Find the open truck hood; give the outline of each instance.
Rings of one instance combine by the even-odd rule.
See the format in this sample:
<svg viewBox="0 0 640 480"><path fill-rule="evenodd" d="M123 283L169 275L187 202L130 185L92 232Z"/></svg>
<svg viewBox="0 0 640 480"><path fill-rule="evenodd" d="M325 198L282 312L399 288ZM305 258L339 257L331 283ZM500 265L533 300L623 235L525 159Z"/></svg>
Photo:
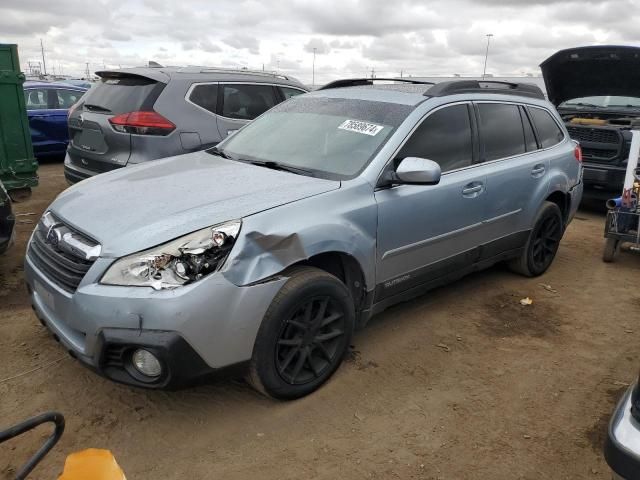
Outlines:
<svg viewBox="0 0 640 480"><path fill-rule="evenodd" d="M549 100L556 106L565 101L572 99L591 96L619 96L640 97L640 48L627 46L588 46L562 50L550 57L540 65L544 79Z"/></svg>
<svg viewBox="0 0 640 480"><path fill-rule="evenodd" d="M102 255L106 257L118 257L152 247L200 229L227 221L237 219L311 196L339 188L341 182L309 177L229 160L201 151L120 169L82 181L62 193L50 207L50 211L64 222L102 243Z"/></svg>

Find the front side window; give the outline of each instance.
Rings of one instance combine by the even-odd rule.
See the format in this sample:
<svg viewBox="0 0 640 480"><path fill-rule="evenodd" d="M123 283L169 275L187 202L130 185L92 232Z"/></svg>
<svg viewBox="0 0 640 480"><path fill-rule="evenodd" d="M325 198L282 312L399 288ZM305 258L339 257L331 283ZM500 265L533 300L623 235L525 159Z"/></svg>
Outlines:
<svg viewBox="0 0 640 480"><path fill-rule="evenodd" d="M237 161L271 162L306 170L312 175L323 178L340 179L352 178L364 169L414 107L392 103L332 98L301 96L282 103L217 146L226 155Z"/></svg>
<svg viewBox="0 0 640 480"><path fill-rule="evenodd" d="M218 84L201 84L201 85L197 85L193 88L189 97L190 101L195 104L214 114L217 113Z"/></svg>
<svg viewBox="0 0 640 480"><path fill-rule="evenodd" d="M513 156L525 153L526 150L523 126L518 106L509 104L500 104L482 103L478 105L480 121L480 131L482 142L484 149L484 161L489 161Z"/></svg>
<svg viewBox="0 0 640 480"><path fill-rule="evenodd" d="M52 108L50 106L49 97L50 89L38 89L33 89L25 90L24 94L25 98L26 110L42 110Z"/></svg>
<svg viewBox="0 0 640 480"><path fill-rule="evenodd" d="M466 104L461 104L443 108L429 115L412 135L402 148L398 158L419 157L435 161L439 164L443 172L470 166L472 162L472 134L468 108Z"/></svg>
<svg viewBox="0 0 640 480"><path fill-rule="evenodd" d="M273 87L269 85L245 84L228 84L223 86L223 98L222 115L229 118L245 120L252 120L277 104Z"/></svg>
<svg viewBox="0 0 640 480"><path fill-rule="evenodd" d="M85 92L80 91L64 90L56 90L58 106L58 108L63 109L68 109L76 103L78 102Z"/></svg>
<svg viewBox="0 0 640 480"><path fill-rule="evenodd" d="M540 143L542 148L549 148L561 142L565 135L549 112L540 108L529 107L529 111L537 131Z"/></svg>

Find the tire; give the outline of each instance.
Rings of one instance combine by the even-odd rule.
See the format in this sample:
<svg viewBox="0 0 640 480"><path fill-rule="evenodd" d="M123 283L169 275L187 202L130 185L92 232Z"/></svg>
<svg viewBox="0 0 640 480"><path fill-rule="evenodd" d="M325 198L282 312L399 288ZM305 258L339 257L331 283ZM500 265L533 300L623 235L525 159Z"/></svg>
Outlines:
<svg viewBox="0 0 640 480"><path fill-rule="evenodd" d="M277 399L295 399L310 394L326 382L341 364L349 347L355 324L354 302L345 285L333 275L314 267L296 267L283 274L289 278L273 300L264 317L257 336L249 369L248 381L259 392Z"/></svg>
<svg viewBox="0 0 640 480"><path fill-rule="evenodd" d="M607 238L604 248L602 258L604 262L609 263L613 262L615 257L618 252L620 248L621 242L614 238Z"/></svg>
<svg viewBox="0 0 640 480"><path fill-rule="evenodd" d="M515 272L528 277L533 277L541 275L548 269L556 255L559 244L564 232L564 227L562 214L558 206L554 203L545 201L543 205L535 219L534 226L525 245L525 249L519 258L512 260L509 264L510 269Z"/></svg>

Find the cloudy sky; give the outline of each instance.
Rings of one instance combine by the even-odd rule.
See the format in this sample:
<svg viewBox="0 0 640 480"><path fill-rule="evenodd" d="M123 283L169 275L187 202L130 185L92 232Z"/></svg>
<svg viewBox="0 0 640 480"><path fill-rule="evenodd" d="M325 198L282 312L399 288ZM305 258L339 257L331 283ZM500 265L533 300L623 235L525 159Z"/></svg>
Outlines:
<svg viewBox="0 0 640 480"><path fill-rule="evenodd" d="M0 43L17 43L24 71L28 61L40 61L40 38L44 43L48 70L80 75L89 61L91 70L142 65L151 59L166 65L199 65L277 70L293 75L311 84L313 51L316 47L316 84L346 76L362 76L374 69L377 76L398 75L481 75L488 32L493 34L487 71L496 75L539 74L538 64L558 49L590 44L621 44L640 45L640 0L529 0L431 0L274 0L270 2L248 0L0 0Z"/></svg>

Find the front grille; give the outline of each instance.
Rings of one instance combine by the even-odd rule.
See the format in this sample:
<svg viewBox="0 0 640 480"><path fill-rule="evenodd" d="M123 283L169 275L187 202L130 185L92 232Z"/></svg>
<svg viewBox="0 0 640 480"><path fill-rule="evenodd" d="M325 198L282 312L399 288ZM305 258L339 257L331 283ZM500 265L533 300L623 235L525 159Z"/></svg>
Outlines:
<svg viewBox="0 0 640 480"><path fill-rule="evenodd" d="M619 144L621 139L618 131L613 129L572 126L567 126L567 129L571 138L578 141L583 142L603 143L612 144Z"/></svg>
<svg viewBox="0 0 640 480"><path fill-rule="evenodd" d="M611 160L615 159L618 155L618 149L598 149L583 147L582 150L584 160Z"/></svg>
<svg viewBox="0 0 640 480"><path fill-rule="evenodd" d="M93 263L93 261L80 258L53 245L47 242L44 233L42 224L39 224L35 231L29 246L28 253L29 258L40 271L46 275L48 279L69 293L74 293L87 272Z"/></svg>

